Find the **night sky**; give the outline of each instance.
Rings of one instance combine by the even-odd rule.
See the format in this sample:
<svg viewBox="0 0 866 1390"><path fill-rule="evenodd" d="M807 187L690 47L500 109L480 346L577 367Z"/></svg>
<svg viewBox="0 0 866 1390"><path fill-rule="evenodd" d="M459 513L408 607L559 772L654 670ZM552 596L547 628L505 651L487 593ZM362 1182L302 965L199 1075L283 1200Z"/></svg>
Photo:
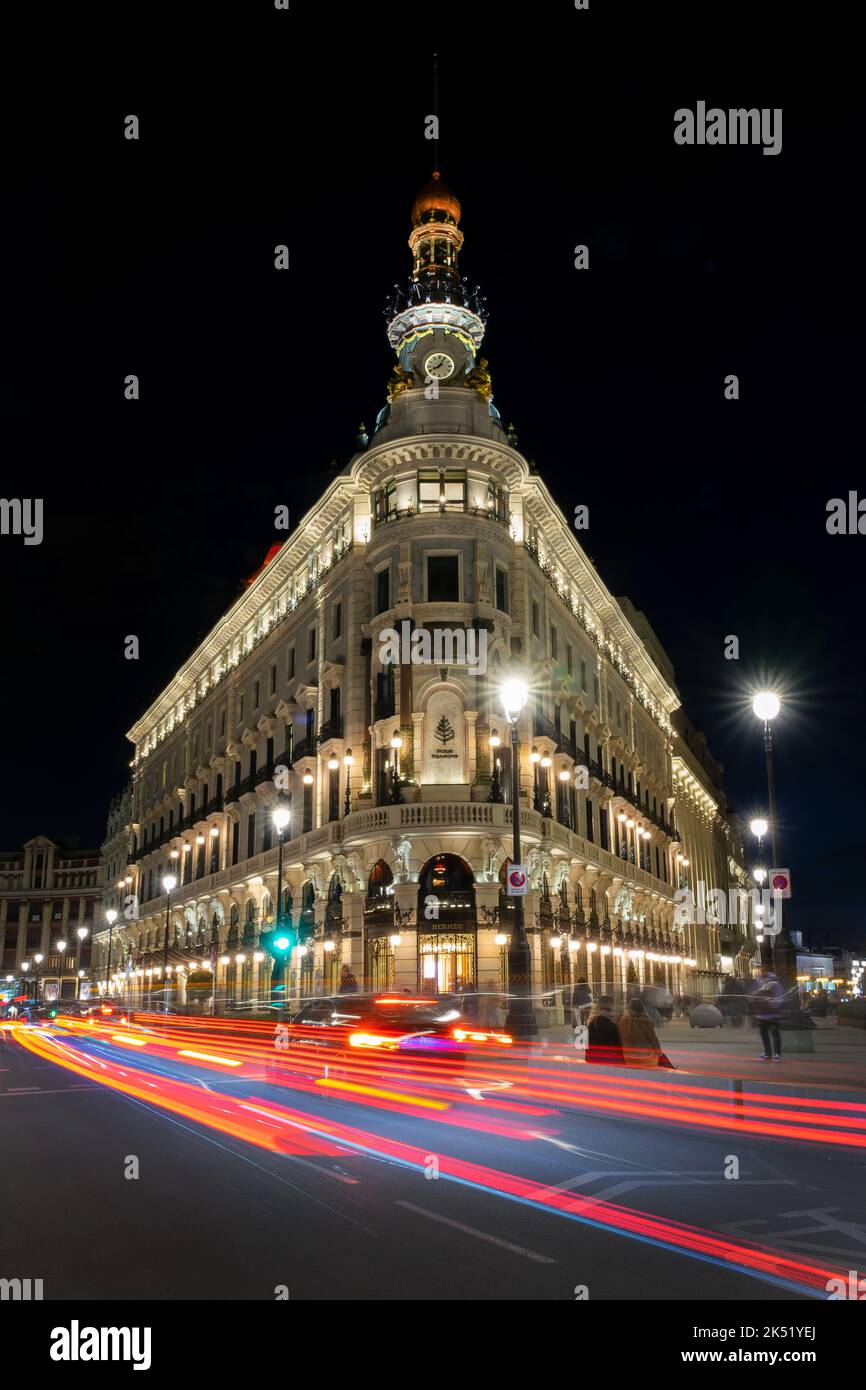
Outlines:
<svg viewBox="0 0 866 1390"><path fill-rule="evenodd" d="M0 847L12 849L37 832L98 844L130 753L124 735L235 597L274 541L273 507L285 501L298 521L352 454L358 422L374 423L392 365L382 310L391 286L408 278L411 201L433 168L423 120L432 108L432 48L440 50L441 175L463 202L461 268L488 296L486 345L497 405L567 515L586 503L591 529L580 537L610 589L644 610L673 661L685 706L725 768L729 802L746 818L766 808L762 739L745 697L758 684L775 683L786 703L775 726L782 857L794 880L791 926L863 949L864 834L856 817L864 775L864 536L826 534L826 502L866 486L855 410L860 322L851 289L862 260L844 115L780 95L770 65L761 79L627 68L600 17L557 5L541 26L500 17L491 40L488 7L467 8L459 29L395 22L395 7L365 6L333 50L330 7L293 5L290 14L258 13L238 54L114 86L109 96L82 81L59 115L34 92L18 117L22 162L10 176L16 249L8 268L16 324L7 386L21 418L20 442L3 469L3 496L44 496L46 533L40 547L1 536L5 795L0 806ZM783 106L783 150L676 146L672 113L701 99L718 106ZM141 376L142 400L125 402L122 383L130 371ZM272 268L277 243L291 247L291 271ZM127 113L141 117L141 140L122 138ZM125 635L140 637L141 660L123 660ZM589 272L572 268L577 243L590 246ZM739 375L741 400L724 400L724 376ZM740 661L723 659L726 635L740 637Z"/></svg>

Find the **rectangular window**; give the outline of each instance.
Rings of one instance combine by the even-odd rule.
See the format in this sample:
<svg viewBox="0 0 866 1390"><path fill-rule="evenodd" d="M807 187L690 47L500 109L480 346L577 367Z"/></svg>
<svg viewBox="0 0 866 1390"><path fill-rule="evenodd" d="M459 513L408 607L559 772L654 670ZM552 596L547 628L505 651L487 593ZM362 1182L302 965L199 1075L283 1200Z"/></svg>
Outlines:
<svg viewBox="0 0 866 1390"><path fill-rule="evenodd" d="M574 672L574 666L573 649L570 643L566 643L566 659L567 673L570 677Z"/></svg>
<svg viewBox="0 0 866 1390"><path fill-rule="evenodd" d="M418 511L439 510L440 500L440 479L438 470L420 470L418 476Z"/></svg>
<svg viewBox="0 0 866 1390"><path fill-rule="evenodd" d="M243 721L244 717L245 697L244 692L240 692L239 698L238 715L239 721Z"/></svg>
<svg viewBox="0 0 866 1390"><path fill-rule="evenodd" d="M250 813L248 817L247 828L247 857L252 858L255 852L256 813Z"/></svg>
<svg viewBox="0 0 866 1390"><path fill-rule="evenodd" d="M239 852L239 837L240 825L238 820L233 823L232 836L232 857L231 861L233 865L237 864Z"/></svg>
<svg viewBox="0 0 866 1390"><path fill-rule="evenodd" d="M308 663L312 663L316 658L316 627L311 627L308 633Z"/></svg>
<svg viewBox="0 0 866 1390"><path fill-rule="evenodd" d="M290 681L295 676L295 649L294 645L291 645L288 650L287 665L287 677Z"/></svg>
<svg viewBox="0 0 866 1390"><path fill-rule="evenodd" d="M558 660L558 632L555 626L551 623L550 632L550 642L551 656L554 660Z"/></svg>
<svg viewBox="0 0 866 1390"><path fill-rule="evenodd" d="M459 557L455 555L427 555L427 602L458 602L460 598L459 583Z"/></svg>
<svg viewBox="0 0 866 1390"><path fill-rule="evenodd" d="M581 688L584 692L588 692L587 673L587 664L585 660L581 659L580 663L581 683Z"/></svg>
<svg viewBox="0 0 866 1390"><path fill-rule="evenodd" d="M588 796L585 803L586 809L586 837L589 842L594 842L593 806L592 802Z"/></svg>
<svg viewBox="0 0 866 1390"><path fill-rule="evenodd" d="M338 602L334 604L333 613L333 625L332 629L333 639L336 640L340 638L342 634L342 603Z"/></svg>
<svg viewBox="0 0 866 1390"><path fill-rule="evenodd" d="M386 566L376 572L376 614L386 612L390 607L390 566Z"/></svg>
<svg viewBox="0 0 866 1390"><path fill-rule="evenodd" d="M504 613L509 613L508 600L508 574L506 569L497 566L496 570L495 593L495 603L498 610Z"/></svg>
<svg viewBox="0 0 866 1390"><path fill-rule="evenodd" d="M276 664L272 664L270 668L269 692L272 696L276 692L277 672Z"/></svg>
<svg viewBox="0 0 866 1390"><path fill-rule="evenodd" d="M374 492L374 524L378 525L396 514L396 485L392 480Z"/></svg>
<svg viewBox="0 0 866 1390"><path fill-rule="evenodd" d="M442 486L445 508L450 511L465 510L466 496L466 475L465 470L445 470Z"/></svg>
<svg viewBox="0 0 866 1390"><path fill-rule="evenodd" d="M540 621L539 606L537 600L532 600L531 615L532 613L532 634L536 637L540 636Z"/></svg>
<svg viewBox="0 0 866 1390"><path fill-rule="evenodd" d="M257 678L254 683L253 692L253 709L255 710L259 708L260 704L260 682Z"/></svg>
<svg viewBox="0 0 866 1390"><path fill-rule="evenodd" d="M446 469L448 470L429 469L418 471L418 511L464 511L466 504L466 470Z"/></svg>

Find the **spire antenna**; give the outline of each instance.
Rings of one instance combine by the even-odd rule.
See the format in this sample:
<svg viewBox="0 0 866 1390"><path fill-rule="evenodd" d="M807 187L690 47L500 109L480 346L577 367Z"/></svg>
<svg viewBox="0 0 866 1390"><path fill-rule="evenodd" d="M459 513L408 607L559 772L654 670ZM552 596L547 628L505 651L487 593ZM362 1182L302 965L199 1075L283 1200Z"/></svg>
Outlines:
<svg viewBox="0 0 866 1390"><path fill-rule="evenodd" d="M438 138L439 134L439 85L438 62L438 53L434 53L433 58L433 107L435 119L434 156L434 174L439 172Z"/></svg>

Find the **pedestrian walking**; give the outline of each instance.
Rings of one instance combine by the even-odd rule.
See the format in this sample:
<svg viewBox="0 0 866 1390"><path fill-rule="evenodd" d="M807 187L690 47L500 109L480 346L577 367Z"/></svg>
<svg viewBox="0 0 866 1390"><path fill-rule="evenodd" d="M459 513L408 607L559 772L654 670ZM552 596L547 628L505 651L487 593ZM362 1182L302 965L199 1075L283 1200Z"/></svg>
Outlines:
<svg viewBox="0 0 866 1390"><path fill-rule="evenodd" d="M478 998L479 1012L479 1022L486 1028L498 1030L500 1026L500 1006L499 985L493 978L489 978L484 981L484 990Z"/></svg>
<svg viewBox="0 0 866 1390"><path fill-rule="evenodd" d="M618 1026L612 1015L613 1001L611 996L601 995L590 1011L587 1028L588 1032L585 1058L586 1062L619 1065L623 1064L623 1055Z"/></svg>
<svg viewBox="0 0 866 1390"><path fill-rule="evenodd" d="M759 1056L760 1060L781 1062L781 1046L780 1019L783 1011L785 994L777 975L771 970L763 970L760 986L752 997L754 1013L761 1035L764 1050Z"/></svg>
<svg viewBox="0 0 866 1390"><path fill-rule="evenodd" d="M622 1047L623 1059L626 1065L637 1067L658 1067L662 1051L654 1026L642 1001L636 997L628 1002L625 1011L618 1023L619 1036Z"/></svg>
<svg viewBox="0 0 866 1390"><path fill-rule="evenodd" d="M341 968L338 992L342 994L358 992L358 983L356 978L347 965L343 965Z"/></svg>
<svg viewBox="0 0 866 1390"><path fill-rule="evenodd" d="M572 1003L576 1016L576 1025L581 1026L585 1024L592 1004L592 996L585 977L582 977L574 986L572 998Z"/></svg>

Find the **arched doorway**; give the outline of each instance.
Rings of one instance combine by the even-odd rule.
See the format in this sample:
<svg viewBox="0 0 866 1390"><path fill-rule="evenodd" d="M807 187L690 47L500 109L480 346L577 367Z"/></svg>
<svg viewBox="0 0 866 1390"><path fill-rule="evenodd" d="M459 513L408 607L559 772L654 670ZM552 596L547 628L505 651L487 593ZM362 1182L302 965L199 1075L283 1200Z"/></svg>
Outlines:
<svg viewBox="0 0 866 1390"><path fill-rule="evenodd" d="M386 991L394 988L394 949L390 939L394 932L394 909L393 876L392 870L385 860L379 859L373 866L369 875L364 910L364 977L365 987L375 991Z"/></svg>
<svg viewBox="0 0 866 1390"><path fill-rule="evenodd" d="M418 992L432 994L449 993L476 988L476 910L474 874L470 866L457 855L447 853L432 857L423 867L419 876L417 919L418 927Z"/></svg>

